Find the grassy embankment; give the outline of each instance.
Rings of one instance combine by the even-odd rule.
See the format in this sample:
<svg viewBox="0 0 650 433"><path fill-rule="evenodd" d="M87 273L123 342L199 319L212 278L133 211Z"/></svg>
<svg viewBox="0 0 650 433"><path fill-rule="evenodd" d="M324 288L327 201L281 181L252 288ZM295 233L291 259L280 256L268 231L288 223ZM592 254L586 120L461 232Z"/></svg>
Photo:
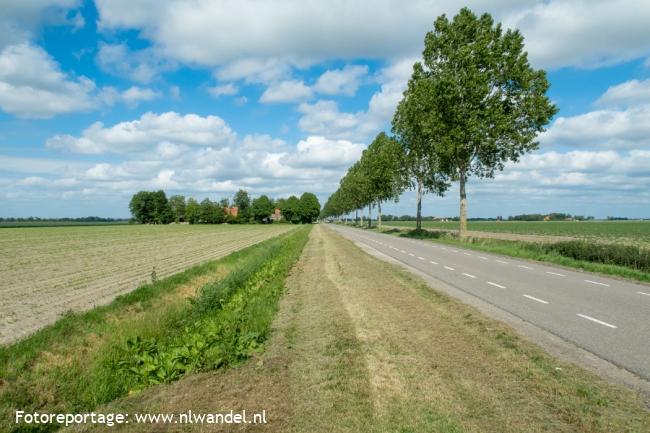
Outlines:
<svg viewBox="0 0 650 433"><path fill-rule="evenodd" d="M611 242L607 243L591 237L585 237L581 239L551 242L517 241L493 238L483 238L471 237L463 241L458 238L457 233L448 230L449 226L443 231L425 230L419 231L387 226L382 228L383 233L434 241L457 246L532 260L548 262L559 265L609 275L621 277L643 282L650 282L650 248L646 244L640 245L633 245ZM562 222L558 224L579 225L586 223ZM514 223L519 227L525 227L526 223ZM650 222L646 225L650 229ZM378 229L374 225L372 229ZM538 230L535 234L540 234Z"/></svg>
<svg viewBox="0 0 650 433"><path fill-rule="evenodd" d="M313 231L301 257L286 282L287 289L265 351L239 367L208 374L191 375L166 386L152 388L101 407L104 412L182 413L190 409L196 413L247 409L248 413L265 409L269 424L236 426L237 431L274 432L369 432L440 432L444 433L479 432L584 432L650 432L650 415L642 396L610 384L579 367L556 360L500 322L485 317L476 310L435 291L411 274L366 254L349 241L318 225ZM160 431L232 431L235 425L128 425L112 428L79 427L71 431L139 432Z"/></svg>
<svg viewBox="0 0 650 433"><path fill-rule="evenodd" d="M188 373L210 370L240 362L259 350L266 338L287 273L298 257L307 239L309 228L303 227L232 254L219 260L203 264L152 284L147 284L107 305L79 314L69 314L54 324L15 344L0 347L0 431L31 431L28 426L12 424L14 409L55 413L76 413L89 411L116 398L139 391L153 384L173 381ZM40 431L54 430L57 426L47 426Z"/></svg>

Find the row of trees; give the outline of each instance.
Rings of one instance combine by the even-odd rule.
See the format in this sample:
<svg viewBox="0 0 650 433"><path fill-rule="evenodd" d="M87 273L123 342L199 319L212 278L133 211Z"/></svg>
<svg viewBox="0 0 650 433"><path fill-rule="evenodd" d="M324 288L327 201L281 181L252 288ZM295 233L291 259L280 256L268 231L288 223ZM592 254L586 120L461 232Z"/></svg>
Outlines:
<svg viewBox="0 0 650 433"><path fill-rule="evenodd" d="M443 196L454 182L458 182L460 199L460 236L465 237L467 226L467 202L466 185L469 177L490 178L510 161L515 162L524 154L538 148L536 138L557 111L546 95L549 85L544 71L533 69L528 61L521 34L516 30L505 30L486 13L479 17L464 7L451 21L444 14L435 20L433 31L426 34L422 61L415 63L412 75L392 120L392 138L381 132L342 180L340 186L324 206L323 216L328 217L344 215L366 206L380 205L383 200L396 199L407 189L415 190L417 195L416 228L421 229L421 203L423 194L430 193ZM390 163L378 155L389 148Z"/></svg>
<svg viewBox="0 0 650 433"><path fill-rule="evenodd" d="M181 195L174 195L168 198L163 190L157 191L140 191L133 196L129 205L132 216L137 222L145 224L167 224L173 222L187 222L191 224L204 223L208 224L233 223L244 223L255 221L260 223L271 222L270 218L276 208L280 209L283 217L286 221L294 223L310 223L318 218L320 211L320 204L316 196L311 193L305 193L299 198L292 196L286 199L274 200L265 195L252 199L247 191L243 190L237 191L232 200L225 198L217 202L206 198L200 202L193 198L186 198ZM237 208L236 216L229 210L233 207Z"/></svg>

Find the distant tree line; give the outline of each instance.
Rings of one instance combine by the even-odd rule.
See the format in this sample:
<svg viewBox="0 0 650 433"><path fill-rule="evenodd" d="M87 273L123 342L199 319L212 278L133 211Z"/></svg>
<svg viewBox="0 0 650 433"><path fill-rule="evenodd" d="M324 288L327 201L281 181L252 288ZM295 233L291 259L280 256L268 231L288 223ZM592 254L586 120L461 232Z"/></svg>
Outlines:
<svg viewBox="0 0 650 433"><path fill-rule="evenodd" d="M81 222L120 222L128 220L124 218L106 218L94 216L72 218L72 217L51 218L47 218L33 217L7 217L6 218L0 217L0 222Z"/></svg>
<svg viewBox="0 0 650 433"><path fill-rule="evenodd" d="M554 212L556 213L542 214L524 214L512 216L508 216L508 220L515 221L541 221L548 220L555 221L576 220L580 221L587 220L592 220L595 218L592 216L585 216L579 215L573 216L567 213L562 213Z"/></svg>
<svg viewBox="0 0 650 433"><path fill-rule="evenodd" d="M187 198L182 195L174 195L168 198L163 190L156 191L141 191L133 195L129 207L134 221L144 224L168 224L174 222L196 224L247 223L253 222L262 223L271 223L276 208L280 210L283 220L292 223L312 223L317 219L320 213L320 204L317 197L313 193L305 192L300 197L292 196L275 200L265 195L252 199L246 190L238 190L232 199L224 198L219 201L213 201L208 198L198 201L191 197ZM236 213L230 210L237 207Z"/></svg>

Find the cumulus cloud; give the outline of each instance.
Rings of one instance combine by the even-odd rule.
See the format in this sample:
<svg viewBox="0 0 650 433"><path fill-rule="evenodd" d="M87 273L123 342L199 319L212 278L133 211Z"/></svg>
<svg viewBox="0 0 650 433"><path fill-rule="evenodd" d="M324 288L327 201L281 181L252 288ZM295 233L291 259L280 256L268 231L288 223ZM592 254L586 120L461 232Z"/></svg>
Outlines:
<svg viewBox="0 0 650 433"><path fill-rule="evenodd" d="M262 103L283 103L294 102L312 98L312 90L303 81L295 80L288 80L272 84L267 88L261 96L259 101Z"/></svg>
<svg viewBox="0 0 650 433"><path fill-rule="evenodd" d="M168 142L187 145L199 145L221 147L231 144L235 138L235 134L227 124L219 116L201 116L194 114L183 115L173 112L158 114L147 112L138 120L119 123L111 127L106 127L100 122L96 122L82 132L81 136L77 137L69 135L57 135L47 140L46 146L55 149L64 149L75 153L98 154L110 152L115 153L123 153L146 150L150 149L163 142Z"/></svg>
<svg viewBox="0 0 650 433"><path fill-rule="evenodd" d="M361 83L361 79L368 74L368 67L365 65L347 65L342 69L327 70L320 76L313 87L316 92L331 95L336 95L340 94L349 96L353 96Z"/></svg>
<svg viewBox="0 0 650 433"><path fill-rule="evenodd" d="M289 164L295 167L345 168L348 167L358 160L365 146L359 143L353 143L347 140L329 140L321 136L311 136L306 139L299 141L296 147L296 152L288 158Z"/></svg>
<svg viewBox="0 0 650 433"><path fill-rule="evenodd" d="M650 104L650 79L642 80L637 80L635 79L610 87L595 103L600 106L627 106L643 104Z"/></svg>
<svg viewBox="0 0 650 433"><path fill-rule="evenodd" d="M59 114L93 109L95 105L92 94L95 89L95 85L93 81L85 77L72 77L62 71L57 63L42 48L26 43L5 47L0 54L0 107L6 112L20 117L47 118Z"/></svg>
<svg viewBox="0 0 650 433"><path fill-rule="evenodd" d="M101 43L96 57L97 63L102 70L113 75L125 78L141 83L149 83L163 72L171 70L175 68L175 63L167 60L163 60L152 48L146 48L141 50L135 51L130 50L126 44L111 44Z"/></svg>
<svg viewBox="0 0 650 433"><path fill-rule="evenodd" d="M209 94L218 99L220 96L231 96L237 94L239 90L237 86L232 83L228 83L226 84L209 87L207 90Z"/></svg>
<svg viewBox="0 0 650 433"><path fill-rule="evenodd" d="M112 87L106 87L102 89L99 96L102 102L108 105L112 105L118 101L124 103L130 107L133 108L137 106L142 102L152 101L161 97L161 93L151 89L137 86L133 86L121 92Z"/></svg>
<svg viewBox="0 0 650 433"><path fill-rule="evenodd" d="M582 148L631 149L640 149L647 148L650 144L650 105L641 105L622 110L615 110L611 109L594 111L570 117L560 117L556 119L548 130L540 136L540 141L543 145L562 146L573 148Z"/></svg>
<svg viewBox="0 0 650 433"><path fill-rule="evenodd" d="M364 58L391 59L420 53L424 34L431 29L433 20L440 14L456 15L459 4L450 0L434 2L430 0L357 2L338 0L326 2L306 2L298 0L284 0L280 2L260 2L249 0L214 2L209 0L156 2L149 0L98 0L99 24L102 29L138 29L168 57L184 62L208 65L224 65L246 58L261 62L284 57L299 62L338 58ZM650 12L650 3L631 0L510 1L490 2L471 0L466 5L478 12L489 11L508 26L520 28L526 39L528 52L535 65L548 68L568 66L589 67L616 63L649 55L650 27L647 23Z"/></svg>

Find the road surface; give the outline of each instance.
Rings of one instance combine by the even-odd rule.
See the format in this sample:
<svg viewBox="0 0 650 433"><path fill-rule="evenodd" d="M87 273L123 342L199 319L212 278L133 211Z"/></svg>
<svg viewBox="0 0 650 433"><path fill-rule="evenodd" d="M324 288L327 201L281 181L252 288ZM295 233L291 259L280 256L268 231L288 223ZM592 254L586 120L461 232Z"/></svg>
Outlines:
<svg viewBox="0 0 650 433"><path fill-rule="evenodd" d="M461 248L440 243L405 238L331 224L326 225L351 240L362 243L460 290L507 311L645 379L650 380L650 287L586 272L569 270L555 266Z"/></svg>

